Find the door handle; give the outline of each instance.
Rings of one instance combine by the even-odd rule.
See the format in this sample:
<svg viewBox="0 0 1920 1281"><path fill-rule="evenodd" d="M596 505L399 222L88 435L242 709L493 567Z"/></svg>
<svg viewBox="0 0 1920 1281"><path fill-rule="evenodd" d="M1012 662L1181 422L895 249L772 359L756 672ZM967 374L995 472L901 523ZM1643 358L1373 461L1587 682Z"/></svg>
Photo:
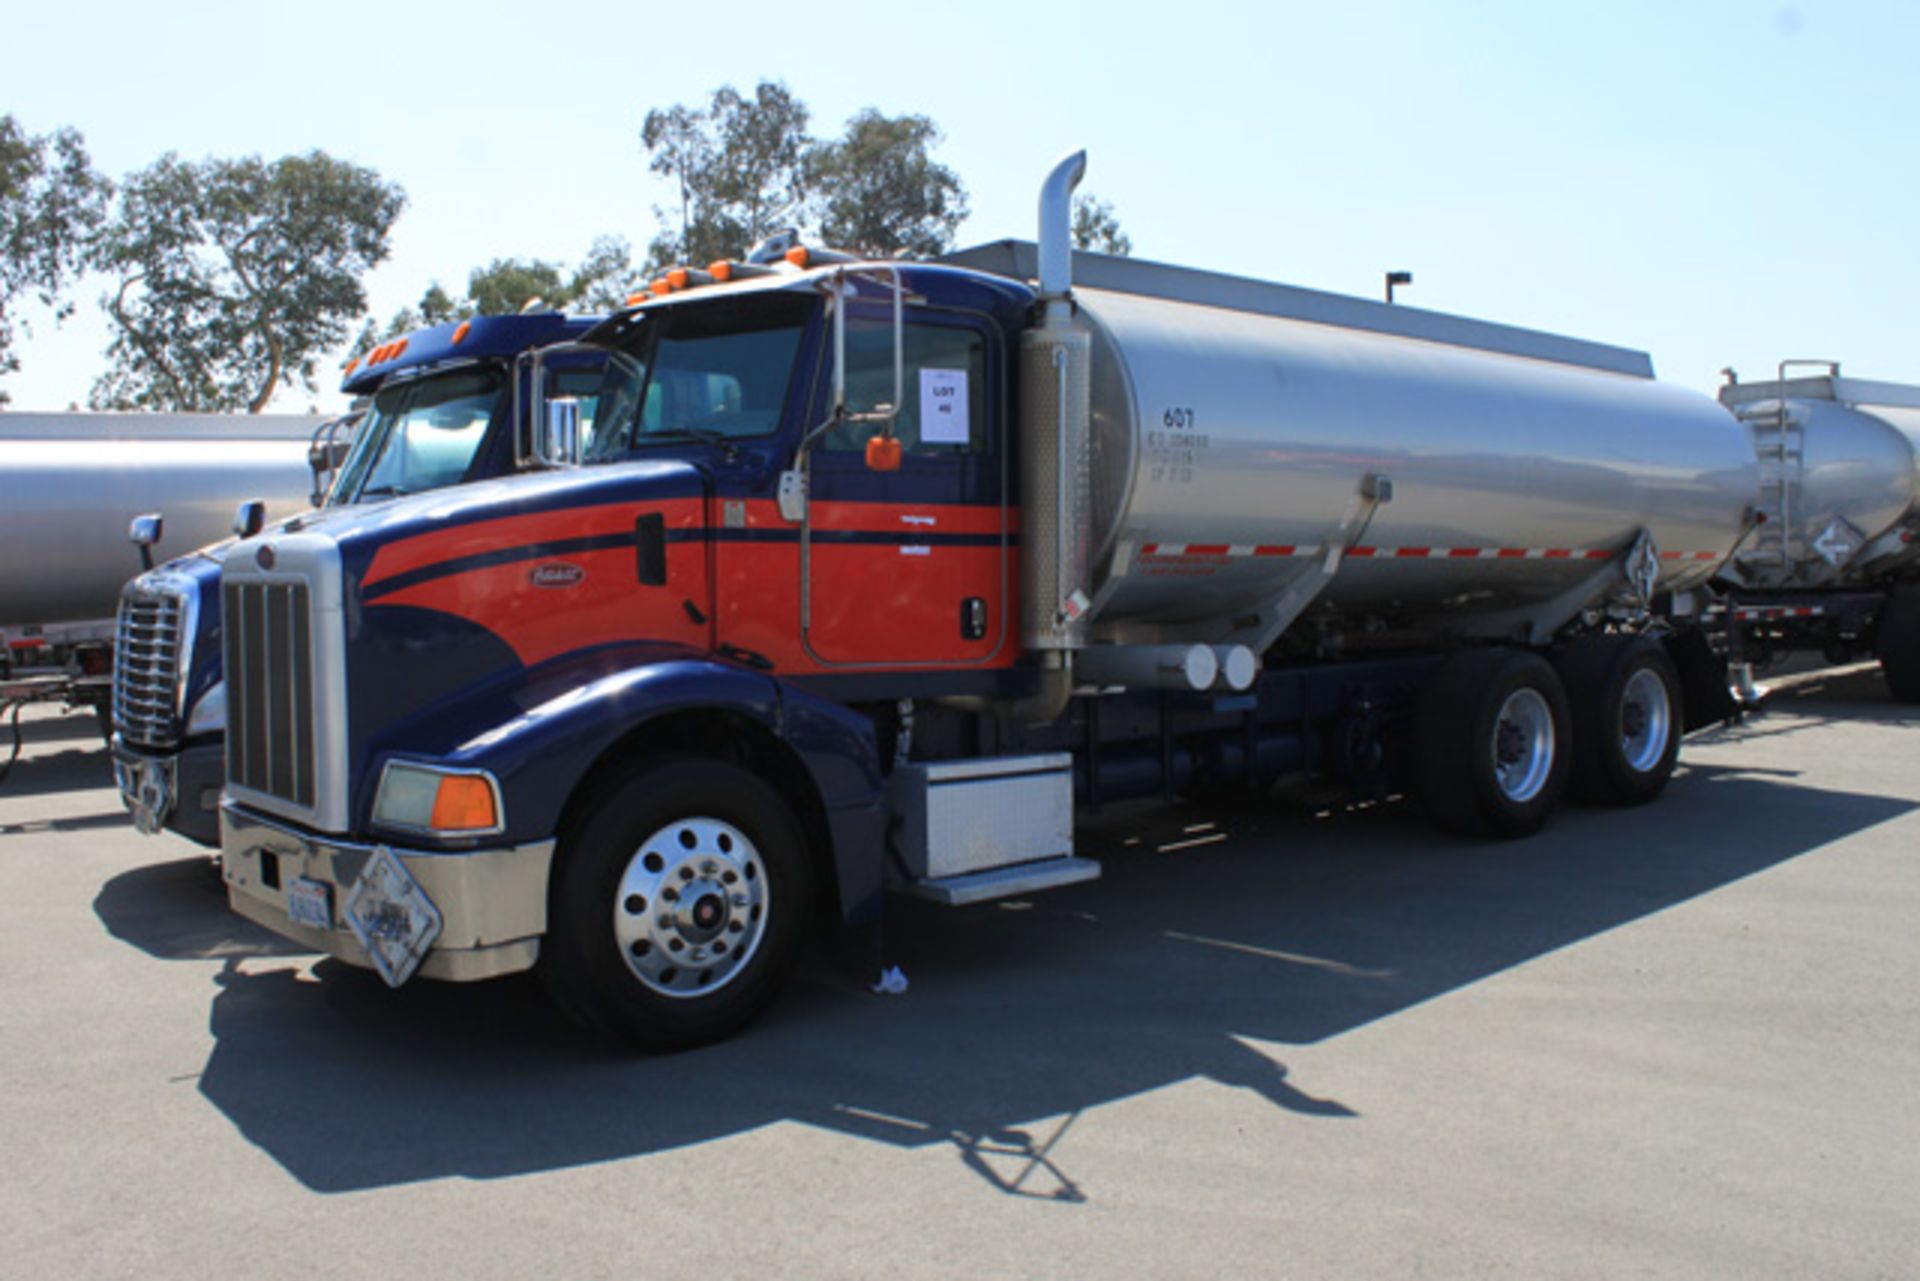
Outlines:
<svg viewBox="0 0 1920 1281"><path fill-rule="evenodd" d="M984 638L987 632L988 613L986 600L981 597L968 597L962 602L960 631L964 640L979 640Z"/></svg>

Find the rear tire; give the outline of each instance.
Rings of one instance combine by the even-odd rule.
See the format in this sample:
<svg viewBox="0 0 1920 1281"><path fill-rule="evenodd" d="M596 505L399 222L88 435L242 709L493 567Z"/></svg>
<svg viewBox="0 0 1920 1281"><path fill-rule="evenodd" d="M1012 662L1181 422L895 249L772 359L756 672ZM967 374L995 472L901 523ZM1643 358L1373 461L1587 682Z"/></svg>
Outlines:
<svg viewBox="0 0 1920 1281"><path fill-rule="evenodd" d="M772 1001L794 970L809 910L810 881L804 839L793 813L770 785L745 769L721 761L691 759L649 763L606 786L562 842L550 900L549 927L539 965L543 976L562 1010L588 1026L652 1051L681 1050L723 1039L744 1027Z"/></svg>
<svg viewBox="0 0 1920 1281"><path fill-rule="evenodd" d="M1507 648L1462 651L1445 662L1429 681L1416 709L1412 747L1416 793L1439 827L1465 835L1508 839L1528 835L1546 824L1567 785L1568 714L1566 696L1551 665L1535 654Z"/></svg>
<svg viewBox="0 0 1920 1281"><path fill-rule="evenodd" d="M1577 639L1557 654L1554 663L1567 691L1573 722L1572 785L1577 795L1588 800L1625 807L1653 801L1667 785L1676 764L1680 737L1681 688L1677 671L1659 640L1641 636L1599 635Z"/></svg>
<svg viewBox="0 0 1920 1281"><path fill-rule="evenodd" d="M1876 646L1884 678L1895 698L1903 702L1920 703L1920 587L1909 585L1894 589L1881 615Z"/></svg>

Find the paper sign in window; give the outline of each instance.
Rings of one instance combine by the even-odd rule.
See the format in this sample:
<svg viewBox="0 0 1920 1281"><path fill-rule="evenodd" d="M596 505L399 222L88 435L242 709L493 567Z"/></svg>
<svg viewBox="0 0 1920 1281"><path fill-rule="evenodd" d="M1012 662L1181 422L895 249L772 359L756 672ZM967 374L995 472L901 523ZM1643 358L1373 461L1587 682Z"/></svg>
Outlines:
<svg viewBox="0 0 1920 1281"><path fill-rule="evenodd" d="M967 370L924 368L920 370L920 438L923 443L967 445L970 438Z"/></svg>

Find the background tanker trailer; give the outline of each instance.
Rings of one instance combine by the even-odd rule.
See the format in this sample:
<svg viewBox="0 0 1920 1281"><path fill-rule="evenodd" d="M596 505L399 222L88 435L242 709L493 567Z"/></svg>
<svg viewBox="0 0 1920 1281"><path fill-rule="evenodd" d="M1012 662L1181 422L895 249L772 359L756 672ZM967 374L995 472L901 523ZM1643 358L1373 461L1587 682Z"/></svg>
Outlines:
<svg viewBox="0 0 1920 1281"><path fill-rule="evenodd" d="M0 414L0 677L0 707L39 699L103 708L114 640L114 613L121 586L141 569L141 557L126 541L133 517L159 512L167 545L193 547L227 535L239 503L257 498L279 515L306 505L312 485L309 456L324 418L288 415L13 413Z"/></svg>
<svg viewBox="0 0 1920 1281"><path fill-rule="evenodd" d="M1729 593L1722 609L1735 662L1765 662L1779 651L1812 648L1836 662L1876 652L1892 692L1906 702L1920 701L1920 484L1920 388L1841 376L1838 362L1787 361L1772 381L1727 384L1719 396L1751 433L1760 473L1753 525L1720 576Z"/></svg>
<svg viewBox="0 0 1920 1281"><path fill-rule="evenodd" d="M1321 773L1370 791L1410 788L1448 829L1516 837L1547 821L1572 776L1602 801L1642 803L1665 786L1686 724L1726 702L1725 671L1683 610L1741 536L1758 477L1748 432L1711 399L1655 384L1645 355L1532 332L1172 267L1069 254L1068 202L1084 161L1076 155L1058 167L1041 196L1041 244L991 246L938 263L857 263L795 247L783 271L683 270L591 334L638 412L603 424L585 451L562 429L534 442L550 474L488 482L242 543L224 563L229 774L222 809L223 870L236 911L385 978L476 979L537 966L576 1018L651 1047L694 1044L738 1029L775 994L819 906L877 939L888 889L958 905L1067 884L1099 872L1073 850L1075 807Z"/></svg>
<svg viewBox="0 0 1920 1281"><path fill-rule="evenodd" d="M271 534L328 520L332 511L508 473L516 466L513 360L532 347L568 343L594 325L595 319L542 314L487 317L433 327L383 345L350 364L341 384L363 415L342 457L337 436L315 440L315 504L326 510L303 513L267 527ZM167 829L207 846L218 845L217 798L223 775L225 692L221 677L220 568L232 539L200 548L127 582L120 600L119 631L136 640L137 660L122 663L114 673L112 747L118 786L137 828L151 834ZM597 351L576 354L557 375L556 391L591 393L605 356ZM581 425L590 436L594 420L590 398ZM322 483L322 464L336 470L331 485Z"/></svg>
<svg viewBox="0 0 1920 1281"><path fill-rule="evenodd" d="M122 585L139 569L138 556L128 547L127 532L134 516L155 512L163 514L165 543L189 549L228 536L239 502L262 498L274 516L288 515L310 503L309 448L323 417L296 415L0 413L0 545L6 552L0 583L0 627L112 618Z"/></svg>

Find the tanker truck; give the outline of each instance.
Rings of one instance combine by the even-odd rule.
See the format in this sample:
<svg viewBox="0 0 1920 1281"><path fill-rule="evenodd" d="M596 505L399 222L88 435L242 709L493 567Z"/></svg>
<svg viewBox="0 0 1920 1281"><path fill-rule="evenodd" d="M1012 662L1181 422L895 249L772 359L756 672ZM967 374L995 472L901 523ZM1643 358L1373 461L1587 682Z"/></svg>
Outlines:
<svg viewBox="0 0 1920 1281"><path fill-rule="evenodd" d="M507 473L516 466L514 361L531 347L550 346L559 388L588 405L583 428L591 433L593 394L606 355L598 350L565 353L565 347L593 326L595 319L548 313L483 317L431 327L377 347L347 365L341 389L354 398L361 419L343 455L337 433L314 438L315 507L267 529L268 535L324 526L339 510ZM118 789L137 829L151 835L166 830L217 850L217 805L224 774L225 688L221 675L220 567L235 540L229 536L128 581L120 598L118 627L123 655L113 678L111 750Z"/></svg>
<svg viewBox="0 0 1920 1281"><path fill-rule="evenodd" d="M1842 376L1836 361L1784 361L1773 380L1742 383L1730 376L1718 397L1750 431L1761 476L1749 532L1719 575L1725 596L1713 608L1741 684L1752 687L1751 669L1793 650L1815 650L1834 663L1876 654L1892 694L1905 702L1920 702L1920 458L1920 388Z"/></svg>
<svg viewBox="0 0 1920 1281"><path fill-rule="evenodd" d="M1725 669L1690 611L1743 531L1759 474L1746 430L1711 398L1659 384L1641 352L1197 270L1070 252L1068 213L1085 154L1064 160L1043 186L1038 244L1001 242L935 262L861 262L795 245L776 268L729 261L672 273L581 341L604 349L633 409L580 444L575 407L530 355L535 474L477 483L243 541L223 568L228 774L219 817L230 906L279 934L401 985L416 976L463 982L535 968L569 1015L640 1048L675 1049L733 1034L771 1002L816 927L862 941L874 979L886 976L885 903L896 892L958 906L1071 885L1100 873L1074 846L1074 814L1108 805L1319 774L1363 792L1410 792L1443 828L1482 837L1522 837L1545 824L1571 787L1606 804L1650 802L1667 783L1683 731L1728 709Z"/></svg>

